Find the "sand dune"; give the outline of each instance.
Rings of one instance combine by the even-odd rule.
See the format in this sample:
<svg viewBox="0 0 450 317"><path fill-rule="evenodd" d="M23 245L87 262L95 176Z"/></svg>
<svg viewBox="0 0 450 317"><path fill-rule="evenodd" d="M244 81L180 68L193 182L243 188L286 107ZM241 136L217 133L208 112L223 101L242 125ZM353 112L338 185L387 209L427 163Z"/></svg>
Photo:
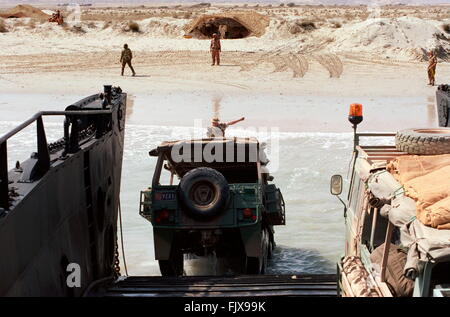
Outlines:
<svg viewBox="0 0 450 317"><path fill-rule="evenodd" d="M423 61L427 59L426 54L427 50L434 49L441 60L448 61L450 54L450 35L442 27L450 23L450 19L440 21L426 18L421 18L392 13L390 17L364 18L355 15L354 19L341 17L334 11L324 11L323 16L312 16L311 12L305 10L305 15L299 15L299 10L287 11L260 12L267 23L258 24L257 32L250 27L249 36L241 39L223 40L224 51L283 51L287 53L308 54L369 54L388 59L414 61ZM187 33L192 32L192 26L199 21L206 21L222 10L214 9L207 11L200 9L196 14L183 15L173 12L172 17L164 12L147 18L137 10L122 10L123 19L114 19L108 20L108 16L102 16L100 8L84 16L92 18L75 23L68 23L62 27L53 23L38 21L34 18L3 19L4 32L0 34L3 45L0 55L59 53L77 52L81 51L94 52L119 49L127 41L135 51L193 50L207 51L209 47L208 42L200 39L186 39L182 37ZM256 12L249 11L238 19L243 25L253 25L251 20L245 21L246 16L255 16ZM26 7L26 12L32 12L33 15L40 16L37 11ZM223 16L233 17L233 12L224 10ZM142 18L138 20L132 20L134 14Z"/></svg>

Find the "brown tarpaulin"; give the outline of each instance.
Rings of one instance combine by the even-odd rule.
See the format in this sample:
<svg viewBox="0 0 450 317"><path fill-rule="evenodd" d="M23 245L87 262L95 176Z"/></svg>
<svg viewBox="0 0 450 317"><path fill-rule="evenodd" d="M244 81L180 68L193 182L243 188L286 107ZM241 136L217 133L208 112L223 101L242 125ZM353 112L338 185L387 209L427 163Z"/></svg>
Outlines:
<svg viewBox="0 0 450 317"><path fill-rule="evenodd" d="M399 157L387 165L387 170L404 186L406 195L416 201L416 216L423 224L439 229L450 229L450 154L426 156L411 155Z"/></svg>
<svg viewBox="0 0 450 317"><path fill-rule="evenodd" d="M408 297L412 296L414 287L414 282L406 278L404 274L404 268L406 263L407 257L407 253L395 245L391 244L390 245L388 257L386 275L386 282L394 297ZM370 256L372 262L378 264L375 269L379 269L378 274L382 273L381 272L381 268L383 255L385 244L382 244L373 251Z"/></svg>

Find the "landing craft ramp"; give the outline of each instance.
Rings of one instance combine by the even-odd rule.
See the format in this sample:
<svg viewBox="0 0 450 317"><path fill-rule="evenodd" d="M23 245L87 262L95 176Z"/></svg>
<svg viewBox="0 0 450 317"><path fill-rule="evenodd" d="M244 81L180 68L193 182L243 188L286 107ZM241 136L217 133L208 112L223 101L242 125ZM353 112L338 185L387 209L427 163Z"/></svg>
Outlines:
<svg viewBox="0 0 450 317"><path fill-rule="evenodd" d="M95 297L259 297L278 297L282 296L299 297L337 297L337 279L336 274L324 274L310 275L293 275L248 275L232 277L224 277L212 276L204 277L200 276L182 277L138 276L122 277L115 281L103 281L91 286L84 296Z"/></svg>

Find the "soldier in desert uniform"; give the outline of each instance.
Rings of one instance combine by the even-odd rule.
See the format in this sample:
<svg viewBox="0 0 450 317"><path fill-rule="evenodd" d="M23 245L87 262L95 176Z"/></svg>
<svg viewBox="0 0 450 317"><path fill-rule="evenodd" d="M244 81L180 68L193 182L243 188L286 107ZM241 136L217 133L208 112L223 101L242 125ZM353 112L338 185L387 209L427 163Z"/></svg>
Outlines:
<svg viewBox="0 0 450 317"><path fill-rule="evenodd" d="M437 58L433 51L430 51L429 54L429 62L428 71L429 85L434 86L435 84L435 78L437 62Z"/></svg>
<svg viewBox="0 0 450 317"><path fill-rule="evenodd" d="M216 118L213 118L211 123L211 127L208 128L207 133L207 137L210 138L221 137L225 137L225 131L228 126L233 125L241 121L245 120L245 118L243 117L239 119L225 123L221 123L219 119L220 118L214 117Z"/></svg>
<svg viewBox="0 0 450 317"><path fill-rule="evenodd" d="M124 73L124 69L127 64L130 68L132 72L132 76L135 76L135 72L131 64L132 57L132 53L127 44L124 44L124 48L121 54L120 62L122 65L122 69L121 74L123 77Z"/></svg>
<svg viewBox="0 0 450 317"><path fill-rule="evenodd" d="M52 14L51 18L49 18L48 22L56 22L59 24L57 25L62 25L64 22L63 16L62 15L60 11L61 10L57 10L57 12Z"/></svg>
<svg viewBox="0 0 450 317"><path fill-rule="evenodd" d="M221 46L220 39L217 33L214 33L211 42L210 47L210 51L212 55L212 65L210 66L214 66L217 62L217 66L221 65L220 64L220 58Z"/></svg>

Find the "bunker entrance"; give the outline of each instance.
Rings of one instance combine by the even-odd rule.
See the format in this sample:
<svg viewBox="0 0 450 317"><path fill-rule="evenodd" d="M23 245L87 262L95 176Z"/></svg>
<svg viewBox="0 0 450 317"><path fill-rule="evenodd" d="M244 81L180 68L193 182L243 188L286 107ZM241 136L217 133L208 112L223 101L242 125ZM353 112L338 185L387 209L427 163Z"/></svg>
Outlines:
<svg viewBox="0 0 450 317"><path fill-rule="evenodd" d="M194 28L193 32L195 37L202 38L212 38L212 35L215 33L219 34L222 39L238 39L248 37L252 32L243 25L237 21L231 18L224 18L212 18L207 20L200 23Z"/></svg>

